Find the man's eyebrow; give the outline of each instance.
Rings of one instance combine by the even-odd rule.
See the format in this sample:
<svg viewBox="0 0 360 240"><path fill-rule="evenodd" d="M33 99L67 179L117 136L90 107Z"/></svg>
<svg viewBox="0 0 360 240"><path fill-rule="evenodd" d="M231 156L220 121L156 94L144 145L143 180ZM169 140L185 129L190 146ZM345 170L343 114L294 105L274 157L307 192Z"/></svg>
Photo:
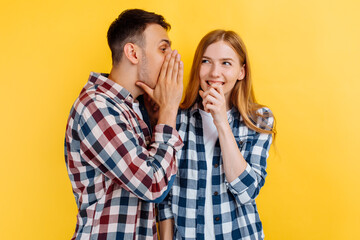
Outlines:
<svg viewBox="0 0 360 240"><path fill-rule="evenodd" d="M172 42L170 40L166 39L162 39L160 42L160 43L165 42L166 42L170 47Z"/></svg>

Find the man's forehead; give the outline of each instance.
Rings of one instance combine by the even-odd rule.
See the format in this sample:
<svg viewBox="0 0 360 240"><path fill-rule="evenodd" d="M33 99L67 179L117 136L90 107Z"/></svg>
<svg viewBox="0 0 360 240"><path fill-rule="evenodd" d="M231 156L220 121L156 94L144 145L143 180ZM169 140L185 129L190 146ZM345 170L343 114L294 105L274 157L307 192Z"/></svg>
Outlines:
<svg viewBox="0 0 360 240"><path fill-rule="evenodd" d="M165 42L169 44L171 44L167 32L161 25L155 24L149 24L146 28L144 32L145 36L147 39L151 39L154 41L155 41L160 44L160 43Z"/></svg>

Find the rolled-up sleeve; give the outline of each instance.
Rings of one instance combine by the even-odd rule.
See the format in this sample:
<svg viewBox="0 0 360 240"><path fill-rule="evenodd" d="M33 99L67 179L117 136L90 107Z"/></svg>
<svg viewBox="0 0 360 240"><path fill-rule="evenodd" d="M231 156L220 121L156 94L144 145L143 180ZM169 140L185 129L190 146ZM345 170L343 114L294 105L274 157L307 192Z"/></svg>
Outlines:
<svg viewBox="0 0 360 240"><path fill-rule="evenodd" d="M251 144L245 159L248 164L246 168L240 175L240 176L231 182L227 182L225 178L226 185L229 190L235 197L236 201L240 204L246 204L251 202L255 200L264 184L267 174L266 170L267 164L267 159L269 155L269 151L272 140L272 134L262 133L256 133L250 142L246 144ZM266 124L271 127L273 126L274 120L271 113L270 115L266 120ZM270 110L263 108L262 111L269 113Z"/></svg>
<svg viewBox="0 0 360 240"><path fill-rule="evenodd" d="M173 214L171 207L171 190L170 193L166 196L164 200L158 204L157 203L158 212L157 221L162 221L173 218L174 217Z"/></svg>

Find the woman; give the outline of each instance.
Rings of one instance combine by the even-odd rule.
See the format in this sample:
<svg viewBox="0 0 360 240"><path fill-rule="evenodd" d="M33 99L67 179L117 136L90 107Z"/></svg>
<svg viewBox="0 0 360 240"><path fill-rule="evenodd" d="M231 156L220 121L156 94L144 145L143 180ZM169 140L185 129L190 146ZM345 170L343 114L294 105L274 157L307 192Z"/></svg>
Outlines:
<svg viewBox="0 0 360 240"><path fill-rule="evenodd" d="M244 44L238 35L232 31L216 30L205 35L197 47L191 71L189 83L177 119L177 129L184 142L184 148L178 152L178 164L179 170L170 194L159 206L160 230L160 236L165 239L264 239L262 224L257 211L255 199L264 183L266 175L266 162L273 134L275 134L274 119L271 111L256 102L252 88L249 61Z"/></svg>

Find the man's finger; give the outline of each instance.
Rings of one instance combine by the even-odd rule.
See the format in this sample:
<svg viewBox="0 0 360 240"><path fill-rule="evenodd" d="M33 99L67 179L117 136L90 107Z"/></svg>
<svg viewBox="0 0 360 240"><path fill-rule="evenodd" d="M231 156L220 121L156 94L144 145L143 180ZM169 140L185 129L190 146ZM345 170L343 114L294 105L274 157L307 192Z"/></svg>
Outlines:
<svg viewBox="0 0 360 240"><path fill-rule="evenodd" d="M169 61L171 57L171 53L167 54L165 58L162 66L161 69L159 77L159 80L163 80L164 79L166 75L169 62Z"/></svg>
<svg viewBox="0 0 360 240"><path fill-rule="evenodd" d="M138 87L142 88L145 92L150 97L155 101L154 96L154 90L144 83L139 81L137 81L136 84Z"/></svg>
<svg viewBox="0 0 360 240"><path fill-rule="evenodd" d="M180 58L181 58L179 54L177 54L175 58L175 61L173 70L172 74L171 79L177 81L178 72L179 70L179 66Z"/></svg>
<svg viewBox="0 0 360 240"><path fill-rule="evenodd" d="M172 75L174 67L175 59L177 55L177 50L174 50L171 55L171 56L168 66L166 74L166 80L171 80Z"/></svg>
<svg viewBox="0 0 360 240"><path fill-rule="evenodd" d="M179 66L178 74L177 79L177 83L179 84L183 84L183 79L184 65L182 61L180 61Z"/></svg>

